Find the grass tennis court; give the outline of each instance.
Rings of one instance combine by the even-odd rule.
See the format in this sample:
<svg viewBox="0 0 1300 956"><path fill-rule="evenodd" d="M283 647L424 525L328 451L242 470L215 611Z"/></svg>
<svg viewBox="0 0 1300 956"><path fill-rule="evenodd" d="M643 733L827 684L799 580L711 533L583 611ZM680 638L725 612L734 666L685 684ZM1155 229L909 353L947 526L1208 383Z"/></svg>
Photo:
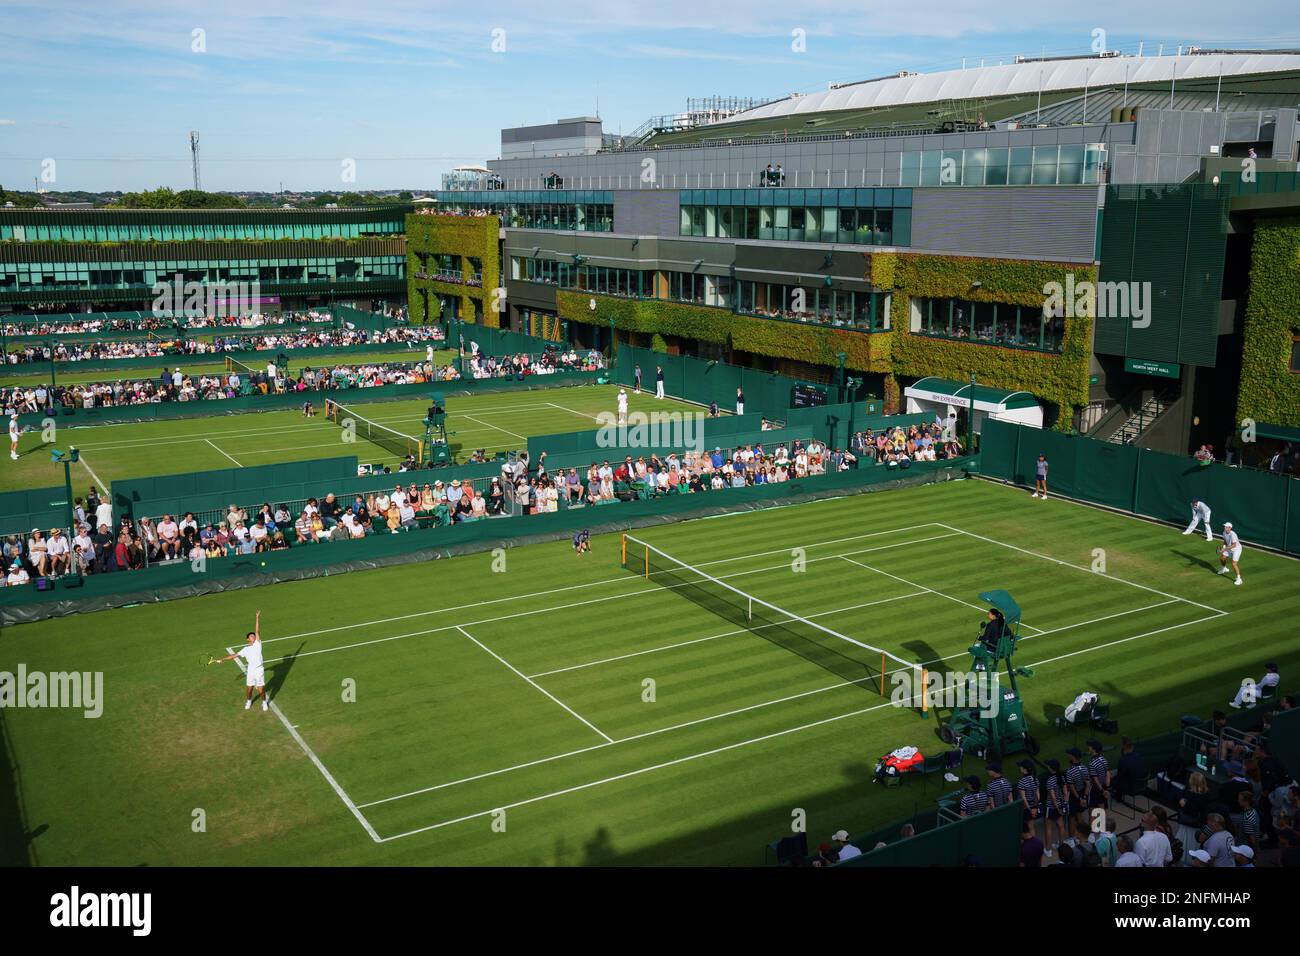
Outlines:
<svg viewBox="0 0 1300 956"><path fill-rule="evenodd" d="M96 721L67 710L8 710L3 715L12 776L0 793L22 817L2 835L7 861L29 857L43 864L756 864L766 842L787 832L794 808L805 810L813 844L841 827L862 833L932 803L940 789L915 779L889 790L869 783L875 758L901 745L937 750L936 721L890 705L871 684L826 666L831 645L807 654L765 638L619 565L619 536L605 535L581 558L564 541L509 550L503 574L490 553L11 627L0 644L0 669L104 671L105 713ZM1111 704L1122 733L1136 736L1169 730L1181 714L1223 707L1239 680L1277 659L1285 680L1300 664L1291 620L1298 578L1295 561L1248 549L1242 588L1213 573L1215 546L1172 529L979 481L967 480L643 529L640 538L732 585L844 635L937 668L963 668L982 613L979 591L1006 587L1025 609L1018 663L1036 672L1020 684L1031 729L1051 757L1073 742L1049 726L1080 690L1093 690ZM260 606L274 713L242 710L243 678L233 665L201 667L201 656L236 646ZM1105 550L1106 573L1092 571L1096 548ZM192 832L194 810L203 810L207 832Z"/></svg>
<svg viewBox="0 0 1300 956"><path fill-rule="evenodd" d="M344 444L340 427L325 417L324 395L315 392L316 418L305 419L300 410L167 420L147 423L60 428L57 446L44 444L40 432L27 433L20 442L20 460L0 462L0 491L61 484L63 471L50 463L49 448L74 444L81 450L81 463L73 473L75 490L93 481L100 488L124 478L238 467L356 454L361 462L394 464L400 456L361 439ZM449 439L454 456L462 460L479 447L491 452L524 448L530 435L597 429L596 415L616 409L617 385L574 387L447 397ZM418 439L429 402L422 400L356 404L354 413ZM628 396L631 411L700 411L697 407L668 399L658 401L645 392ZM323 393L344 403L354 392L342 391ZM430 392L454 388L430 383Z"/></svg>

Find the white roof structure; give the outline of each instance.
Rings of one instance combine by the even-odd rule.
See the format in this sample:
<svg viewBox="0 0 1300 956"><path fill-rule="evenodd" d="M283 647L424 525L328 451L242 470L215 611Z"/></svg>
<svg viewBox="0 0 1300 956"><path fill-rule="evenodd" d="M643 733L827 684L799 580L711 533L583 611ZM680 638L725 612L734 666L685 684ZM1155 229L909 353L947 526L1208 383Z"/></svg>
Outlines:
<svg viewBox="0 0 1300 956"><path fill-rule="evenodd" d="M714 126L787 116L794 117L833 111L878 108L952 100L1001 97L1116 85L1178 81L1300 70L1300 54L1247 53L1197 54L1181 56L1124 56L1037 61L887 78L783 99L738 114Z"/></svg>

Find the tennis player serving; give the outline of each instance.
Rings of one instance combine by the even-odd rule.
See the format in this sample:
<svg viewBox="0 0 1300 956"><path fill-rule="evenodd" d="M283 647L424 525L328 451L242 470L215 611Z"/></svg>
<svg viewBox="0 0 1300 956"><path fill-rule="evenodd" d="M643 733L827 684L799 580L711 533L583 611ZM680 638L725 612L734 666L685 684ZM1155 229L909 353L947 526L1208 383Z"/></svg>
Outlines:
<svg viewBox="0 0 1300 956"><path fill-rule="evenodd" d="M268 711L268 701L266 696L262 645L260 638L260 609L255 615L255 629L246 635L246 646L239 651L221 658L222 662L243 658L246 671L246 694L245 709L251 709L254 689L258 690L261 700L261 710Z"/></svg>

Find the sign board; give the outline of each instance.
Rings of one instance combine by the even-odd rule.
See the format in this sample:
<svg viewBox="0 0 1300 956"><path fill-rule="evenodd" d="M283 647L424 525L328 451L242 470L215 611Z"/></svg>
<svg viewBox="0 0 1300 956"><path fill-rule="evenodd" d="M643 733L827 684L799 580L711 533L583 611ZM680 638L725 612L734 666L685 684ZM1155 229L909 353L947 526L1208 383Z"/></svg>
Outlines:
<svg viewBox="0 0 1300 956"><path fill-rule="evenodd" d="M819 406L828 404L828 392L826 386L799 382L792 388L791 407L798 408Z"/></svg>
<svg viewBox="0 0 1300 956"><path fill-rule="evenodd" d="M1125 358L1125 371L1135 373L1173 379L1179 379L1181 375L1181 366L1176 363L1167 363L1150 360L1145 360Z"/></svg>

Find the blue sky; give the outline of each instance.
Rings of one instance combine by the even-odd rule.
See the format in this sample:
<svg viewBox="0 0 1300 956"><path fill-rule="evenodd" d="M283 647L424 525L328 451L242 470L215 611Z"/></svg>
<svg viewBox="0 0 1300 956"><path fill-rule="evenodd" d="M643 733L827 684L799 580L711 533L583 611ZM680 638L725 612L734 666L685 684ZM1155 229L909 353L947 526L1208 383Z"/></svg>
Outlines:
<svg viewBox="0 0 1300 956"><path fill-rule="evenodd" d="M944 2L889 4L816 0L776 4L730 0L631 2L586 0L419 3L406 0L321 0L317 2L145 0L0 2L0 185L32 189L46 159L54 159L54 189L136 189L190 185L188 131L200 130L203 187L218 190L435 188L441 171L498 156L500 128L595 113L598 104L607 131L630 131L651 115L680 111L688 96L727 95L771 97L909 69L927 72L1027 55L1086 53L1099 27L1109 49L1174 51L1178 45L1275 47L1300 45L1300 24L1291 1L1260 0L1226 23L1221 3L1204 0L1140 3L1098 0L1087 6L1050 0L1036 3ZM343 159L355 159L356 183L341 180ZM806 52L792 51L792 30L805 31ZM491 48L504 35L504 52Z"/></svg>

